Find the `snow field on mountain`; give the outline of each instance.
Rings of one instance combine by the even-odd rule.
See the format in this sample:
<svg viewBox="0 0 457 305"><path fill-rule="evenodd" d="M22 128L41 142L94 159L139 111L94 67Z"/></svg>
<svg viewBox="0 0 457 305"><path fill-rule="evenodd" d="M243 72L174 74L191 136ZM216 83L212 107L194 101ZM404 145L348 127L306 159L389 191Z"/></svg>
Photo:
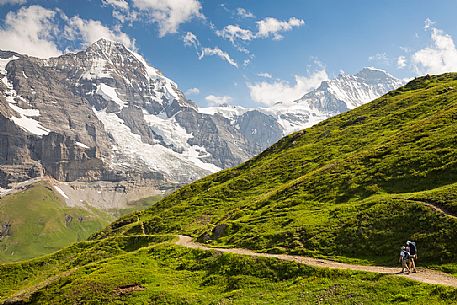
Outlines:
<svg viewBox="0 0 457 305"><path fill-rule="evenodd" d="M121 109L127 106L127 103L121 100L118 96L116 92L116 88L107 85L103 83L102 83L98 85L97 84L96 94L100 95L101 96L106 100L108 101L112 101L119 105L120 109Z"/></svg>
<svg viewBox="0 0 457 305"><path fill-rule="evenodd" d="M17 106L16 99L20 99L27 103L29 102L22 97L17 95L12 83L7 79L7 75L6 67L9 62L19 58L15 56L13 56L7 59L0 59L0 72L3 76L2 81L9 90L7 91L5 97L8 104L11 109L15 111L15 113L19 114L19 117L13 116L12 115L11 119L14 123L26 131L33 134L41 136L46 135L50 132L50 130L42 126L40 122L31 117L40 117L39 109L25 109ZM25 73L23 72L24 76L26 77Z"/></svg>
<svg viewBox="0 0 457 305"><path fill-rule="evenodd" d="M106 131L112 135L116 145L113 149L115 154L120 157L119 160L113 160L113 167L127 167L132 163L139 162L147 165L150 169L161 172L170 177L180 177L185 176L191 179L195 179L205 172L214 172L221 169L214 165L203 162L196 157L199 153L196 147L189 147L186 154L180 154L159 144L153 145L142 142L140 135L132 133L131 129L114 113L107 113L106 110L97 111L93 109L98 119L104 124ZM184 164L188 170L185 172L182 171ZM130 162L128 164L122 163L126 161Z"/></svg>

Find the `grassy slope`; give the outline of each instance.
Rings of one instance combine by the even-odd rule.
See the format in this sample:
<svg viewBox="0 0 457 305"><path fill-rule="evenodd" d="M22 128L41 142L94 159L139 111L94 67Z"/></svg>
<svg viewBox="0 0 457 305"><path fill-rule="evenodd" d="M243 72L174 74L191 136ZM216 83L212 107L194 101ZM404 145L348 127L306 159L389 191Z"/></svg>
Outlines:
<svg viewBox="0 0 457 305"><path fill-rule="evenodd" d="M309 129L287 136L259 156L235 168L219 172L180 189L145 212L122 218L97 236L116 234L137 234L140 229L137 216L144 222L148 233L179 232L212 239L215 244L245 247L260 250L333 256L381 264L395 264L400 246L408 239L417 240L422 263L437 264L457 262L457 194L457 88L457 74L446 74L439 76L419 78L406 86L357 109L330 119ZM432 208L430 204L446 210L447 215Z"/></svg>
<svg viewBox="0 0 457 305"><path fill-rule="evenodd" d="M106 226L113 218L107 214L95 210L91 211L78 208L67 207L61 198L48 186L44 183L40 183L20 193L12 194L0 199L0 223L12 223L11 236L4 237L0 242L0 262L13 261L42 255L54 252L74 242L87 239L90 235ZM65 214L71 215L73 219L67 226L65 223ZM82 222L77 221L79 216L85 217Z"/></svg>
<svg viewBox="0 0 457 305"><path fill-rule="evenodd" d="M288 136L256 158L236 168L220 172L184 187L147 210L124 217L86 242L81 242L51 255L20 263L0 265L0 301L21 292L31 292L18 298L36 304L231 304L312 303L335 304L380 304L399 303L436 304L457 302L455 289L414 283L402 278L345 271L318 269L272 259L244 257L185 249L173 246L168 236L138 236L144 228L147 234L167 234L186 233L211 238L210 242L230 246L236 245L261 250L294 252L306 254L338 256L342 259L391 264L395 263L401 243L410 238L418 241L421 263L434 264L455 273L457 221L454 216L457 196L456 145L457 92L448 87L457 88L457 75L450 74L412 82L406 87L363 107L331 119L305 131ZM126 292L118 288L133 284L144 290ZM445 210L447 214L437 211L435 207Z"/></svg>
<svg viewBox="0 0 457 305"><path fill-rule="evenodd" d="M264 258L254 258L186 249L171 245L170 237L164 236L151 237L141 236L109 238L95 242L82 242L52 255L26 262L0 266L0 275L2 282L0 289L0 302L20 292L34 292L15 299L25 301L19 304L315 304L384 304L388 303L409 304L413 298L415 304L443 304L457 301L455 289L415 283L398 277L337 270L318 269L293 263ZM35 291L32 287L47 279L51 275L55 276L46 281L47 287ZM127 286L133 286L139 290L121 290Z"/></svg>

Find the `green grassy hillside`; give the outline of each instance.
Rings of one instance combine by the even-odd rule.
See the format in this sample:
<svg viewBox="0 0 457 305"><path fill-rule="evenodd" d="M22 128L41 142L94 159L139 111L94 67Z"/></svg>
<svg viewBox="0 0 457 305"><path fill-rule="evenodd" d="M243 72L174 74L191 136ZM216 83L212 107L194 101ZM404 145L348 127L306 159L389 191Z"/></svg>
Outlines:
<svg viewBox="0 0 457 305"><path fill-rule="evenodd" d="M315 268L270 258L256 258L176 247L173 242L176 234L189 234L204 242L220 246L250 248L258 251L281 252L327 257L366 264L397 265L399 247L408 239L417 241L420 265L428 264L457 276L457 88L457 73L416 79L406 86L357 109L330 119L311 128L286 137L257 157L235 168L217 173L182 188L159 202L151 200L152 208L123 217L89 239L50 255L23 262L0 265L0 302L8 300L7 304L391 304L446 304L457 303L456 289L413 282L396 276Z"/></svg>
<svg viewBox="0 0 457 305"><path fill-rule="evenodd" d="M39 183L22 192L9 195L0 199L0 224L11 224L10 235L0 238L0 263L34 257L54 252L74 242L87 239L90 235L106 226L109 222L115 220L112 216L99 211L68 207L58 195L46 183ZM64 215L71 215L72 221L66 221ZM77 217L82 217L81 222Z"/></svg>
<svg viewBox="0 0 457 305"><path fill-rule="evenodd" d="M343 260L357 260L368 263L395 264L399 248L408 239L417 241L421 263L436 264L457 262L457 124L457 74L445 74L440 76L422 77L395 91L359 108L327 120L309 129L287 136L257 157L235 168L217 173L182 188L158 203L145 212L122 218L96 237L101 238L115 234L138 234L140 226L137 215L148 233L185 233L218 245L244 247L259 250L339 257Z"/></svg>
<svg viewBox="0 0 457 305"><path fill-rule="evenodd" d="M321 269L270 258L255 258L182 248L172 245L172 236L132 236L108 237L101 241L81 242L52 255L21 263L0 265L0 302L8 300L5 304L393 304L410 304L412 299L417 304L450 304L457 301L457 290L442 286L427 285L390 275L382 275L340 270Z"/></svg>

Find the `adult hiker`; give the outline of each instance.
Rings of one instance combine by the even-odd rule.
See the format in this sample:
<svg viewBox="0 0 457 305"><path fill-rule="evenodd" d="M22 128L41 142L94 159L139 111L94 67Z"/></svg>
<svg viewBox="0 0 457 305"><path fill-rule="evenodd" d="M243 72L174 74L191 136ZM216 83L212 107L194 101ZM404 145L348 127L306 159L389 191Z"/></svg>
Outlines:
<svg viewBox="0 0 457 305"><path fill-rule="evenodd" d="M407 241L406 243L408 246L410 251L409 252L410 254L409 265L410 271L411 269L413 273L416 273L416 269L415 262L417 259L417 252L416 243L411 241Z"/></svg>
<svg viewBox="0 0 457 305"><path fill-rule="evenodd" d="M410 273L409 264L410 253L405 250L407 250L405 246L402 246L401 249L399 260L399 261L402 265L402 269L401 273L405 273L408 274Z"/></svg>

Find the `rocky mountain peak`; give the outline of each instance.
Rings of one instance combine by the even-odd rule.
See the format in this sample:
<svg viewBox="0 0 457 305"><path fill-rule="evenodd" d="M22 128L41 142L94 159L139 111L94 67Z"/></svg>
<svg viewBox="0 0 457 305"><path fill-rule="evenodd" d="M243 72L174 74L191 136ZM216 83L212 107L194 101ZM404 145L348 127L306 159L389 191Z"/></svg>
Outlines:
<svg viewBox="0 0 457 305"><path fill-rule="evenodd" d="M365 67L357 73L354 75L368 82L376 83L390 81L398 82L399 80L394 77L385 71L383 70L371 67Z"/></svg>
<svg viewBox="0 0 457 305"><path fill-rule="evenodd" d="M91 44L86 50L86 52L92 51L95 52L99 52L108 56L108 57L112 55L114 53L127 53L130 51L121 43L112 41L107 39L102 38L97 41Z"/></svg>

